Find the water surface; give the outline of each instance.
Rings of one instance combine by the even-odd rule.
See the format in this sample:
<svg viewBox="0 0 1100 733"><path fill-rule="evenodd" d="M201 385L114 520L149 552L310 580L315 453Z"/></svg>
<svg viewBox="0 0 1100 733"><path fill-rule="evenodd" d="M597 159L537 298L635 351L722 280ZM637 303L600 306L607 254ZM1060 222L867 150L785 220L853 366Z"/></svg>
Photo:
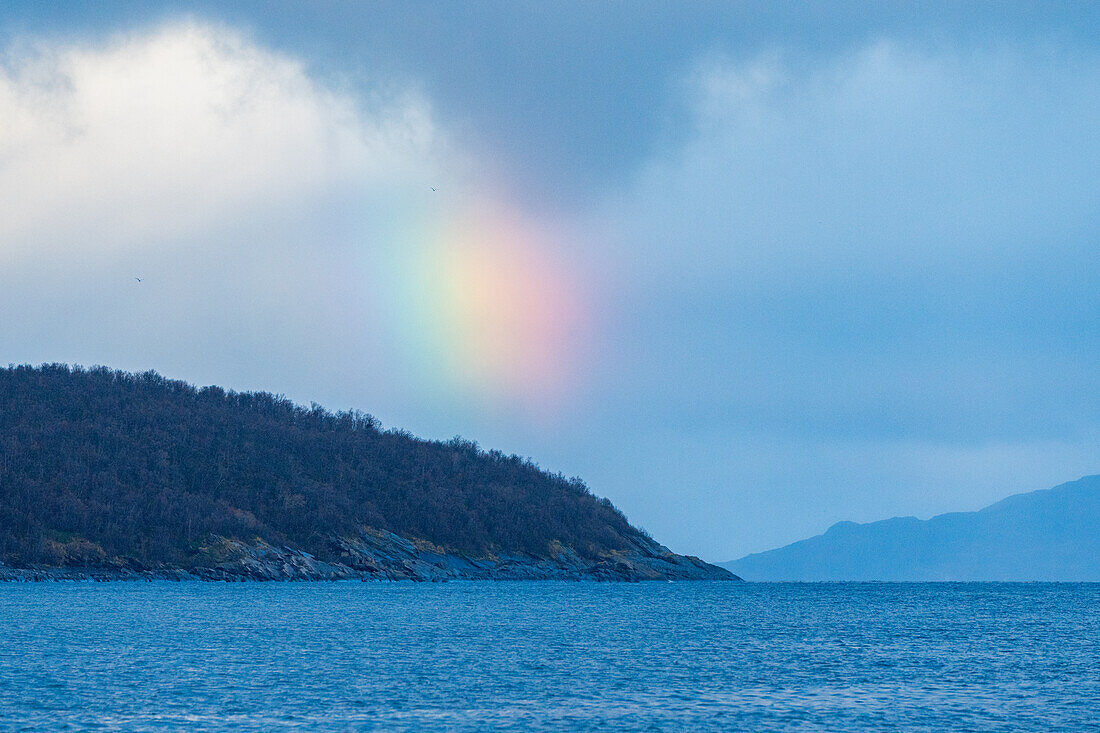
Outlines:
<svg viewBox="0 0 1100 733"><path fill-rule="evenodd" d="M798 730L1100 730L1100 584L808 584L463 582L442 584L117 582L113 583L0 583L0 725L1 729L256 730Z"/></svg>

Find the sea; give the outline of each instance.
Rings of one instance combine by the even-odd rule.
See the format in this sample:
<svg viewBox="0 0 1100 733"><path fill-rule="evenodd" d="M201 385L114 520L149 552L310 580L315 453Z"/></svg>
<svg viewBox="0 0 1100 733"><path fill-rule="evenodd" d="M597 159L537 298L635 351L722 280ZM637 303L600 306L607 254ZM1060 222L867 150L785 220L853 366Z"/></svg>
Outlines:
<svg viewBox="0 0 1100 733"><path fill-rule="evenodd" d="M1100 731L1100 584L666 583L455 582L431 584L358 582L308 583L153 582L0 583L0 730L356 731Z"/></svg>

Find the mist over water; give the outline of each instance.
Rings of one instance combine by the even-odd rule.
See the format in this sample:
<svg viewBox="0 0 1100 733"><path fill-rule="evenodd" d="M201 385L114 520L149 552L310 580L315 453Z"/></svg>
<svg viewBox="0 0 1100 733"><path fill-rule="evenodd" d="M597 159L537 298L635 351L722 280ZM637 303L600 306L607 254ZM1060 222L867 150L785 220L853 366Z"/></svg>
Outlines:
<svg viewBox="0 0 1100 733"><path fill-rule="evenodd" d="M0 583L0 730L76 727L139 730L706 730L1081 730L1098 724L1100 705L1100 584L590 584L586 583L310 584Z"/></svg>

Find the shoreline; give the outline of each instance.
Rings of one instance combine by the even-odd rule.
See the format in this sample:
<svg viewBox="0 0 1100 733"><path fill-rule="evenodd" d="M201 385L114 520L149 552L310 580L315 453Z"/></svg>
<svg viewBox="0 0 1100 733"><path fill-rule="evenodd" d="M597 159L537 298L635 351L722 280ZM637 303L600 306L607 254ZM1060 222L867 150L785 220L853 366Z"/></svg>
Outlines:
<svg viewBox="0 0 1100 733"><path fill-rule="evenodd" d="M0 581L24 582L82 580L105 582L150 580L231 582L246 581L335 581L340 580L442 582L455 580L640 582L645 581L742 581L736 574L691 556L678 555L652 540L642 539L627 551L607 554L594 558L583 558L571 549L559 546L551 557L514 554L474 557L437 548L387 532L374 530L352 537L331 538L332 557L326 560L294 547L274 545L257 538L251 542L215 536L204 546L198 563L191 567L141 567L124 559L106 566L42 566L16 567L0 563Z"/></svg>
<svg viewBox="0 0 1100 733"><path fill-rule="evenodd" d="M364 572L325 577L256 577L226 573L213 569L136 571L132 570L89 568L23 568L1 567L0 572L0 583L121 583L160 582L196 583L333 583L348 582L379 583L412 583L483 582L503 583L524 582L615 583L670 582L746 582L741 578L669 578L610 576L567 576L545 575L521 577L513 575L487 575L479 577L467 577L463 576L423 578L374 575Z"/></svg>

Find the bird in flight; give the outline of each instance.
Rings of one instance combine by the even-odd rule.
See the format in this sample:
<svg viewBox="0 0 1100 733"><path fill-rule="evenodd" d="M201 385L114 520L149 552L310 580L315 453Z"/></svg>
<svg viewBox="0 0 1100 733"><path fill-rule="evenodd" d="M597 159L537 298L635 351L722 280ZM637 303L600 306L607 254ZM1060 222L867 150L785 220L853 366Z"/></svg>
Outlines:
<svg viewBox="0 0 1100 733"><path fill-rule="evenodd" d="M138 282L143 282L142 278L138 277L135 277L135 280Z"/></svg>
<svg viewBox="0 0 1100 733"><path fill-rule="evenodd" d="M438 190L434 187L430 187L433 192L437 191Z"/></svg>

